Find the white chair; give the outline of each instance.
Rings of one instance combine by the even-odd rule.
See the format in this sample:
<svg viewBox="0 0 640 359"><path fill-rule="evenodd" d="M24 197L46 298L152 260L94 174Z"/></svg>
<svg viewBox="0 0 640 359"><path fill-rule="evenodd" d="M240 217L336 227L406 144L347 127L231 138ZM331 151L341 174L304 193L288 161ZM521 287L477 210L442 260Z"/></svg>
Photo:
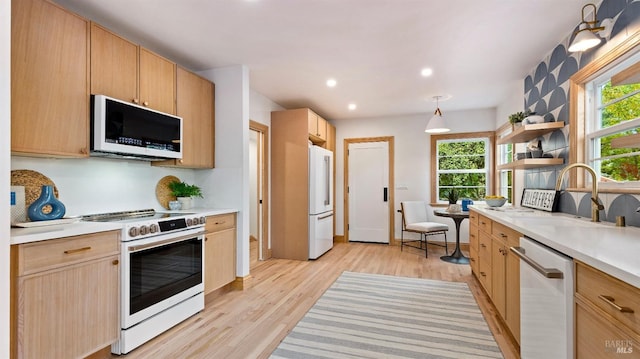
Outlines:
<svg viewBox="0 0 640 359"><path fill-rule="evenodd" d="M427 236L442 234L444 235L445 245L444 245L446 254L448 255L448 248L446 235L449 228L446 224L431 221L428 215L427 204L423 201L405 201L401 203L402 222L401 241L401 252L405 245L416 248L425 250L425 257L427 257ZM420 239L404 239L404 232L412 232L420 234ZM420 247L410 243L420 242Z"/></svg>

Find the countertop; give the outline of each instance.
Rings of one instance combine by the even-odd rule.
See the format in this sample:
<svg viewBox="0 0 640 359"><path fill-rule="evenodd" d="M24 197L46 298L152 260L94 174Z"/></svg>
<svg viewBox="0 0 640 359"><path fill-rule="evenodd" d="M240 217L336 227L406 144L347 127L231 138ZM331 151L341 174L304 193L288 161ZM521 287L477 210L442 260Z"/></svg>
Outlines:
<svg viewBox="0 0 640 359"><path fill-rule="evenodd" d="M614 223L606 222L595 223L586 218L559 213L553 213L538 211L523 211L507 207L496 210L484 205L472 205L470 208L491 219L515 230L561 253L587 264L636 287L640 288L640 227L617 227Z"/></svg>
<svg viewBox="0 0 640 359"><path fill-rule="evenodd" d="M124 227L121 223L107 222L90 222L78 221L73 223L58 224L38 227L24 228L11 228L11 244L20 244L32 242L87 234L115 230L120 230ZM203 216L208 216L239 212L235 209L192 208L194 209L175 211L162 210L157 213L174 213L197 214Z"/></svg>

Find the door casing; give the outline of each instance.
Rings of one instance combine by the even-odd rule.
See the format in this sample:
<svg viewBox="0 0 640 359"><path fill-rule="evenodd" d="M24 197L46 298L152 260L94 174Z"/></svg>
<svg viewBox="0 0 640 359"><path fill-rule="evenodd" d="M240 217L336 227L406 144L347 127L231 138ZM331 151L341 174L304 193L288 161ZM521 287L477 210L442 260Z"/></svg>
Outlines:
<svg viewBox="0 0 640 359"><path fill-rule="evenodd" d="M349 175L348 148L350 144L354 143L377 142L388 142L389 148L388 165L389 170L388 173L389 177L388 181L389 185L389 244L394 244L395 240L394 235L394 230L395 226L394 215L395 198L394 191L395 187L394 182L394 136L383 136L385 137L353 138L344 139L344 148L343 152L344 160L344 181L343 185L344 203L344 233L345 241L349 244L349 233L348 229L349 221L349 200L348 191Z"/></svg>

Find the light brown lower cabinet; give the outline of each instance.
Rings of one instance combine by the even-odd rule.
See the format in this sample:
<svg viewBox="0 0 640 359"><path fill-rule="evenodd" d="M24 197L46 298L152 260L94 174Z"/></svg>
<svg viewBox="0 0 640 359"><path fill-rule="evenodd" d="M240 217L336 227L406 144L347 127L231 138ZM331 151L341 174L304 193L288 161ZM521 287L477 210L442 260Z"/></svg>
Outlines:
<svg viewBox="0 0 640 359"><path fill-rule="evenodd" d="M576 261L575 322L576 359L586 358L590 359L609 358L640 358L640 299L640 289L619 280L583 263Z"/></svg>
<svg viewBox="0 0 640 359"><path fill-rule="evenodd" d="M519 246L520 233L472 210L469 217L470 265L473 273L479 281L495 306L500 316L504 321L516 342L520 343L520 288L519 269L520 259L508 249L512 246Z"/></svg>
<svg viewBox="0 0 640 359"><path fill-rule="evenodd" d="M225 214L207 217L206 225L205 246L205 295L228 284L236 280L236 213Z"/></svg>
<svg viewBox="0 0 640 359"><path fill-rule="evenodd" d="M12 246L12 356L16 358L83 358L110 345L117 340L119 327L119 264L120 231L112 231L17 245Z"/></svg>

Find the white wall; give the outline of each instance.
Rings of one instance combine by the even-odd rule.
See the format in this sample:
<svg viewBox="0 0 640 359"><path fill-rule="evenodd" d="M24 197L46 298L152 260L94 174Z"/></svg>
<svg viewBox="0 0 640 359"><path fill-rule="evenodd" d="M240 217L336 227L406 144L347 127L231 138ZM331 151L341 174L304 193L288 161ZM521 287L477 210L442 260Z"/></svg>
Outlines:
<svg viewBox="0 0 640 359"><path fill-rule="evenodd" d="M215 114L216 118L215 129L215 169L211 171L196 171L196 181L202 185L204 197L204 206L216 208L234 208L239 210L237 217L237 263L236 276L243 277L249 275L249 174L249 70L244 66L232 66L223 68L201 71L200 75L216 83Z"/></svg>
<svg viewBox="0 0 640 359"><path fill-rule="evenodd" d="M285 108L279 105L255 90L250 90L250 119L270 127L271 119L271 112L285 110Z"/></svg>
<svg viewBox="0 0 640 359"><path fill-rule="evenodd" d="M343 206L344 186L344 138L360 138L386 136L393 136L395 144L395 166L394 170L395 178L395 196L394 211L400 208L400 202L406 200L424 200L430 202L430 186L432 180L430 170L430 136L423 131L431 115L426 113L423 115L354 119L335 121L337 141L336 156L336 235L344 235L344 210ZM495 127L496 109L482 109L470 111L447 111L445 106L443 113L454 133L485 131L493 131ZM450 234L448 238L455 239L455 232L452 220L437 217L437 221L451 225ZM396 238L400 238L401 218L400 214L396 212L395 225ZM468 235L468 225L465 220L461 233L461 241L467 241Z"/></svg>
<svg viewBox="0 0 640 359"><path fill-rule="evenodd" d="M9 195L10 189L10 145L11 141L10 108L10 75L11 21L11 0L0 0L0 72L3 76L0 76L0 174L0 205L3 214L0 218L0 358L9 358L9 336L10 332L9 309L9 269L10 231L9 216L4 214L10 213Z"/></svg>
<svg viewBox="0 0 640 359"><path fill-rule="evenodd" d="M496 129L508 122L509 115L520 111L524 111L524 80L517 80L509 84L509 90L508 95L496 109L496 120L494 125Z"/></svg>

